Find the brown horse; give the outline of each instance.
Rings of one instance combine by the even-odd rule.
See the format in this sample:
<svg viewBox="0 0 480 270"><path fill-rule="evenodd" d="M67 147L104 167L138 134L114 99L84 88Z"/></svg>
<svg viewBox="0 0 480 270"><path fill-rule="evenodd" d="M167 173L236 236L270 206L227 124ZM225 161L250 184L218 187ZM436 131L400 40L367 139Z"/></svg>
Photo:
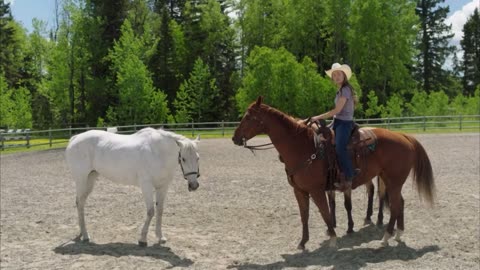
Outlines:
<svg viewBox="0 0 480 270"><path fill-rule="evenodd" d="M309 238L308 220L309 216L309 196L311 196L327 226L327 232L330 238L328 243L332 247L336 247L336 236L326 197L327 175L327 162L321 157L321 153L314 145L314 131L304 124L298 122L293 118L263 103L263 98L259 97L256 102L250 105L236 130L232 139L236 145L246 145L246 141L260 134L267 134L282 158L288 172L292 175L290 183L293 188L299 206L302 224L302 238L298 247L303 250ZM394 232L395 222L397 226L396 240L400 241L400 237L404 229L404 201L401 194L401 190L412 168L413 170L413 179L420 195L425 197L428 202L433 203L435 187L431 165L428 157L422 145L413 137L383 129L377 128L373 130L377 138L376 150L366 156L368 167L364 170L354 179L352 187L353 189L368 182L378 174L382 179L388 192L391 216L381 244L387 245Z"/></svg>

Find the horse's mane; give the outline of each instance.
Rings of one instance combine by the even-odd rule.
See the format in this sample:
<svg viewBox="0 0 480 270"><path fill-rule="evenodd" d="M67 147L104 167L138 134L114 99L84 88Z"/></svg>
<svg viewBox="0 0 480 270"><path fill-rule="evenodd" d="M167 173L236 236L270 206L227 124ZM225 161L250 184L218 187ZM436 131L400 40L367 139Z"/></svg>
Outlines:
<svg viewBox="0 0 480 270"><path fill-rule="evenodd" d="M182 135L175 133L171 131L165 130L161 128L157 129L156 129L148 127L146 128L144 128L136 132L136 134L140 134L145 132L149 132L153 131L158 132L162 135L173 139L176 141L183 141L185 142L190 141L189 139Z"/></svg>
<svg viewBox="0 0 480 270"><path fill-rule="evenodd" d="M189 139L184 136L180 134L175 133L171 131L168 131L160 128L156 130L158 131L164 135L165 135L174 139L177 141L190 141Z"/></svg>
<svg viewBox="0 0 480 270"><path fill-rule="evenodd" d="M297 119L277 109L265 104L261 104L262 107L264 111L265 111L277 119L280 120L279 123L283 124L286 129L288 130L292 130L296 131L293 133L298 134L304 132L308 134L308 130L312 130L308 126L300 122L300 119Z"/></svg>

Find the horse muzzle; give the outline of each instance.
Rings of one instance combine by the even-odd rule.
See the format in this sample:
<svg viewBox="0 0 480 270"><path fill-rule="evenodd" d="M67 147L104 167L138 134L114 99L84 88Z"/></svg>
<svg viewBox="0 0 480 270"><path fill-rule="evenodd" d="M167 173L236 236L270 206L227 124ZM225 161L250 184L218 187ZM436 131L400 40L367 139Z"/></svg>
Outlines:
<svg viewBox="0 0 480 270"><path fill-rule="evenodd" d="M240 146L244 146L246 141L244 138L242 138L234 136L233 138L232 136L232 140L235 145Z"/></svg>
<svg viewBox="0 0 480 270"><path fill-rule="evenodd" d="M198 189L199 185L199 183L197 182L193 182L189 181L188 184L188 190L190 191L194 191Z"/></svg>

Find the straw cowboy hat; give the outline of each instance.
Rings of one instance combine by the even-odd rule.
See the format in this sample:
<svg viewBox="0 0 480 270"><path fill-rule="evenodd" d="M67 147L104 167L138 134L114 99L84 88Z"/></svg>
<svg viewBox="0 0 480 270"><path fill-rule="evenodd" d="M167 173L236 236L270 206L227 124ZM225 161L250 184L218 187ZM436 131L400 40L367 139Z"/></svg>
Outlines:
<svg viewBox="0 0 480 270"><path fill-rule="evenodd" d="M327 75L331 78L333 72L338 70L343 71L347 78L347 79L351 79L350 78L352 74L351 68L346 64L341 65L338 63L333 63L331 69L326 71L325 71Z"/></svg>

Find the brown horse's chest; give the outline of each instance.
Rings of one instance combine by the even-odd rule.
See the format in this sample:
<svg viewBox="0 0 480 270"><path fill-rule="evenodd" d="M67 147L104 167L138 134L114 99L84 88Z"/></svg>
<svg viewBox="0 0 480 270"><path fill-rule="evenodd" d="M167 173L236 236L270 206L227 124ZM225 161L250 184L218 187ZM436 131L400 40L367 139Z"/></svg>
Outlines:
<svg viewBox="0 0 480 270"><path fill-rule="evenodd" d="M304 168L303 168L292 175L287 174L287 178L290 185L295 188L302 190L306 192L309 192L313 190L321 190L326 188L326 176L321 172L325 170L325 164L320 160L314 160L314 161Z"/></svg>

